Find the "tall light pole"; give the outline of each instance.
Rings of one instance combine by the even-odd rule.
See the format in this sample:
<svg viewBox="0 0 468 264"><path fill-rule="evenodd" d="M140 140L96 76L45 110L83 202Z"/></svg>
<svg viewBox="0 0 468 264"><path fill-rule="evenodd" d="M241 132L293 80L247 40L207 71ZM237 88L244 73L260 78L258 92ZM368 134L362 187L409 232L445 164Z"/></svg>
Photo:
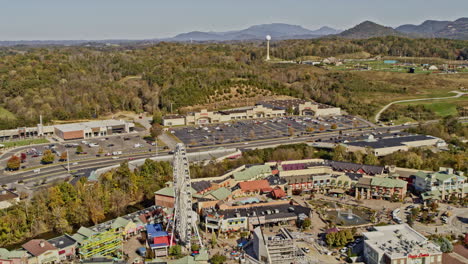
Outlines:
<svg viewBox="0 0 468 264"><path fill-rule="evenodd" d="M69 153L67 148L66 152L67 154L67 168L69 174L70 172L70 168L69 157Z"/></svg>
<svg viewBox="0 0 468 264"><path fill-rule="evenodd" d="M269 61L270 59L269 51L270 49L270 44L271 36L269 35L266 36L267 44L267 52L266 61Z"/></svg>

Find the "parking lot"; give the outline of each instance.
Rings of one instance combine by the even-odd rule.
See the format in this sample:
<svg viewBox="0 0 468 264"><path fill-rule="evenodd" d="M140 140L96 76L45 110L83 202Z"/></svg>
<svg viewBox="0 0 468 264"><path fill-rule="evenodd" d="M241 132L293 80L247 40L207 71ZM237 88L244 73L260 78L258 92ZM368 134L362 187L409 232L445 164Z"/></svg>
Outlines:
<svg viewBox="0 0 468 264"><path fill-rule="evenodd" d="M26 157L21 164L21 169L25 169L40 166L43 153L48 149L54 153L55 157L54 163L59 162L62 154L68 150L69 160L74 163L78 163L80 160L92 158L100 156L116 156L124 154L139 153L141 152L156 151L156 146L143 138L140 134L134 133L129 134L97 138L78 140L63 142L52 143L48 145L38 146L29 148L16 155ZM6 166L7 159L0 164L4 169ZM82 153L77 153L77 148L80 145L82 149ZM162 151L162 145L157 148Z"/></svg>
<svg viewBox="0 0 468 264"><path fill-rule="evenodd" d="M328 131L367 127L367 124L351 116L344 116L322 117L315 118L306 116L296 117L285 117L261 120L250 120L240 121L218 124L203 125L179 128L174 128L170 131L183 142L190 146L202 146L218 144L231 143L263 139L268 139Z"/></svg>

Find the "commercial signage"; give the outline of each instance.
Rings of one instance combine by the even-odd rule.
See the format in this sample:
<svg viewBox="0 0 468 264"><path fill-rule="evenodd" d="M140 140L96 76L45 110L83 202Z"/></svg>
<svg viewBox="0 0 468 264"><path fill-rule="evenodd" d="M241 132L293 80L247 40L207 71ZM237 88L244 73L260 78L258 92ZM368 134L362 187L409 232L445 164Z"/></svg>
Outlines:
<svg viewBox="0 0 468 264"><path fill-rule="evenodd" d="M419 254L411 255L411 254L407 256L410 258L420 258L427 257L430 255L427 253L421 253Z"/></svg>

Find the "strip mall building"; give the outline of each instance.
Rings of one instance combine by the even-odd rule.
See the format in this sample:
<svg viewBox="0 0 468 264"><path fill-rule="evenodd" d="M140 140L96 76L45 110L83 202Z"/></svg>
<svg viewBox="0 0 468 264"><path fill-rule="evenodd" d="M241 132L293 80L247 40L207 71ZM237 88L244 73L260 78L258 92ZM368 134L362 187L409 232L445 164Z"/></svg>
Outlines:
<svg viewBox="0 0 468 264"><path fill-rule="evenodd" d="M134 123L121 120L108 119L110 120L99 120L86 122L57 125L46 126L39 124L35 127L25 127L16 129L2 130L0 132L0 141L5 141L15 139L54 136L64 140L80 139L111 135L118 133L128 133L134 130Z"/></svg>
<svg viewBox="0 0 468 264"><path fill-rule="evenodd" d="M238 108L219 111L208 111L204 109L199 112L190 113L186 116L180 115L175 115L165 116L163 119L163 125L166 126L189 125L200 125L204 124L228 122L230 121L251 119L280 117L285 116L290 111L299 115L321 116L340 115L341 111L339 108L299 99L293 99L291 100L276 100L272 101L258 102L255 106Z"/></svg>

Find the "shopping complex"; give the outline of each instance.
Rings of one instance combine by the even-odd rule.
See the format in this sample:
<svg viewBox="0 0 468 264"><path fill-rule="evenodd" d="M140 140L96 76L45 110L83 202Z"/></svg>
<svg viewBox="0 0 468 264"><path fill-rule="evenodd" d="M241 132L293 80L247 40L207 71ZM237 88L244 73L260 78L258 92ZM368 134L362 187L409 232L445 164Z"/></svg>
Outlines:
<svg viewBox="0 0 468 264"><path fill-rule="evenodd" d="M300 99L292 99L288 100L280 100L264 101L258 102L255 106L251 106L225 110L215 111L209 111L204 109L199 112L193 112L186 115L168 115L163 118L163 125L166 126L191 125L197 125L215 123L219 123L238 120L281 117L288 114L305 115L317 117L322 116L332 116L341 114L341 109L339 108Z"/></svg>
<svg viewBox="0 0 468 264"><path fill-rule="evenodd" d="M53 137L64 140L82 139L102 136L106 136L118 133L127 133L132 132L135 126L134 123L122 120L108 119L110 120L100 120L85 122L55 125L43 126L42 121L35 127L24 127L15 129L3 130L0 131L0 142L14 139L25 138L30 138L46 136Z"/></svg>

